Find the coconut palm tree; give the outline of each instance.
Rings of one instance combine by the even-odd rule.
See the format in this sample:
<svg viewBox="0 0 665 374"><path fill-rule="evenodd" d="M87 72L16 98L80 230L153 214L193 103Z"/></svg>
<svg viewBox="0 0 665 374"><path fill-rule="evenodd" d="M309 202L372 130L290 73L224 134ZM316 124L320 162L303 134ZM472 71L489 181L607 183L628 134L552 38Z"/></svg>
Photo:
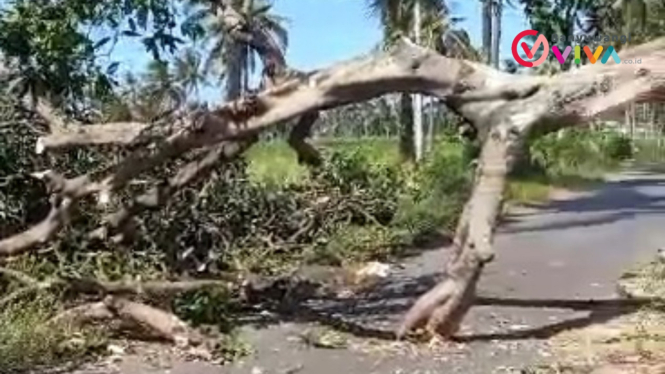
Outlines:
<svg viewBox="0 0 665 374"><path fill-rule="evenodd" d="M383 44L385 48L392 45L403 36L411 36L414 29L414 9L417 1L420 7L421 19L420 31L421 37L420 44L436 50L446 55L448 51L460 52L467 48L461 48L463 34L453 28L453 24L456 19L450 17L449 10L445 0L370 0L368 4L371 14L380 20L383 30ZM401 131L400 148L403 158L407 160L415 159L413 120L413 104L410 94L401 94L400 99L400 121Z"/></svg>
<svg viewBox="0 0 665 374"><path fill-rule="evenodd" d="M495 68L499 69L500 53L500 49L501 31L502 27L501 25L503 9L504 4L502 0L494 0L492 6L492 14L491 18L492 22L491 31L491 63Z"/></svg>
<svg viewBox="0 0 665 374"><path fill-rule="evenodd" d="M485 62L489 64L491 62L492 52L492 6L493 0L481 0L481 13L482 35L482 50Z"/></svg>
<svg viewBox="0 0 665 374"><path fill-rule="evenodd" d="M513 5L509 0L480 0L482 12L481 16L482 30L482 48L484 57L486 63L490 64L496 68L499 68L500 56L500 45L502 25L501 24L504 5Z"/></svg>
<svg viewBox="0 0 665 374"><path fill-rule="evenodd" d="M175 59L174 64L173 79L188 95L193 93L198 101L201 86L205 86L207 83L207 77L203 69L203 61L201 56L197 51L192 48L188 48L179 56Z"/></svg>
<svg viewBox="0 0 665 374"><path fill-rule="evenodd" d="M238 34L230 33L226 22L222 16L218 18L208 12L208 16L206 28L208 39L212 46L204 64L204 73L215 72L226 81L226 100L232 100L237 98L249 89L250 76L256 71L257 63L256 57L263 58L267 56L257 56L256 46L250 44ZM284 26L285 18L272 14L272 4L265 0L230 0L229 3L242 19L240 28L253 34L270 40L271 44L277 45L283 55L288 43L287 31ZM206 3L202 0L197 0L198 3Z"/></svg>

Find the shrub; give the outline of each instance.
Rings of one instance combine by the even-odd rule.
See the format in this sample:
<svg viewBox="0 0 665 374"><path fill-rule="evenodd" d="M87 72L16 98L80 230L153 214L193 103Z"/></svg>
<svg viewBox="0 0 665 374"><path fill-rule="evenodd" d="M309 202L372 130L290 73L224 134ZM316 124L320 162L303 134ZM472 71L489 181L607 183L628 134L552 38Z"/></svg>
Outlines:
<svg viewBox="0 0 665 374"><path fill-rule="evenodd" d="M352 226L343 226L333 234L326 245L318 248L313 255L311 262L337 266L342 266L347 264L375 260L385 260L399 254L399 251L402 247L401 237L396 232L385 226L378 225L360 226L350 225Z"/></svg>
<svg viewBox="0 0 665 374"><path fill-rule="evenodd" d="M650 139L643 139L635 140L635 145L634 158L636 162L649 164L653 163L662 164L665 159L665 139L661 137L662 138Z"/></svg>
<svg viewBox="0 0 665 374"><path fill-rule="evenodd" d="M399 209L393 224L410 232L414 240L427 236L442 229L452 230L471 188L472 176L472 169L470 165L470 157L474 155L464 144L444 138L435 148L412 177L410 192L402 198Z"/></svg>
<svg viewBox="0 0 665 374"><path fill-rule="evenodd" d="M530 161L534 167L531 169L542 170L546 175L555 176L578 174L591 174L616 167L622 161L631 157L632 153L631 140L616 132L602 131L596 131L585 129L566 129L555 133L550 133L531 140L529 149Z"/></svg>

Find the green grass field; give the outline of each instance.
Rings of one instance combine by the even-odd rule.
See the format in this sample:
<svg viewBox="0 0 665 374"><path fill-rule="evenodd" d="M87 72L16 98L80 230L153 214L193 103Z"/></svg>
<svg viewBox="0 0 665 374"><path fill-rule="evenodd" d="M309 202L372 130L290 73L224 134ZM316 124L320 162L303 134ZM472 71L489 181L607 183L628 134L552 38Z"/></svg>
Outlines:
<svg viewBox="0 0 665 374"><path fill-rule="evenodd" d="M283 185L296 184L308 177L308 171L306 167L298 164L295 153L283 139L258 143L247 152L247 158L249 165L249 174L252 181L259 184L268 185ZM398 165L400 158L397 140L382 138L346 139L337 138L316 141L315 146L324 154L334 151L361 153L372 165Z"/></svg>

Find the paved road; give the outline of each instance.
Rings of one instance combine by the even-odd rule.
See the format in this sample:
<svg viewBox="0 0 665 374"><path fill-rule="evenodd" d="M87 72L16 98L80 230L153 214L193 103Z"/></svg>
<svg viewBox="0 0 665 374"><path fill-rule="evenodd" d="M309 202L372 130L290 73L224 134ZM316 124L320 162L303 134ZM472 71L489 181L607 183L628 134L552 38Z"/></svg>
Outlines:
<svg viewBox="0 0 665 374"><path fill-rule="evenodd" d="M245 326L246 335L257 351L255 355L232 367L218 368L196 363L181 364L171 369L170 374L257 373L286 373L290 372L323 374L354 373L491 373L506 368L548 359L547 338L560 331L607 317L611 312L542 307L544 299L566 300L615 297L615 281L625 267L641 259L648 259L665 240L665 176L633 172L609 177L609 182L598 190L562 200L556 200L543 209L519 209L501 228L496 240L497 257L483 275L479 289L482 304L474 307L465 321L461 344L450 348L444 353L433 353L425 350L404 350L403 346L387 348L390 343L384 340L377 352L366 353L368 339L358 339L364 348L330 350L307 347L289 337L307 328L308 323L302 321L282 322L261 327ZM446 250L429 250L414 257L373 296L366 299L343 302L311 302L310 307L364 326L364 334L380 337L382 331L392 331L407 307L440 276L440 267L446 256ZM150 372L128 361L124 366L123 374Z"/></svg>

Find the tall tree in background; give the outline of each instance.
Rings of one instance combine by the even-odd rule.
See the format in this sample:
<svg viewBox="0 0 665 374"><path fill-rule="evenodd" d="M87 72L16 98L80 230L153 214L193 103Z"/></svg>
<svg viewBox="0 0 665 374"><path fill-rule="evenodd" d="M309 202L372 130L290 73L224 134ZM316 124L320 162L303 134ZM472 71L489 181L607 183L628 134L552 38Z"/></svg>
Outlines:
<svg viewBox="0 0 665 374"><path fill-rule="evenodd" d="M485 62L497 68L499 67L500 55L500 45L502 24L501 25L504 2L503 0L481 0L482 47Z"/></svg>
<svg viewBox="0 0 665 374"><path fill-rule="evenodd" d="M491 56L492 52L492 6L493 0L482 0L481 9L482 37L482 52L484 57L484 61L489 64L492 60Z"/></svg>
<svg viewBox="0 0 665 374"><path fill-rule="evenodd" d="M450 17L448 6L444 0L369 0L370 12L380 20L383 30L384 47L390 47L403 36L413 37L414 21L414 8L417 1L420 5L421 22L420 33L423 37L420 44L434 49L443 54L448 55L452 53L457 55L471 52L466 52L468 44L464 45L468 41L464 34L453 28L454 18ZM400 125L401 129L400 152L405 160L415 160L414 138L413 105L411 94L400 94Z"/></svg>
<svg viewBox="0 0 665 374"><path fill-rule="evenodd" d="M240 18L239 22L230 29L229 21L220 16L211 16L207 23L207 36L212 42L212 48L206 60L205 67L206 72L216 71L225 78L226 85L225 89L226 99L231 100L237 98L249 89L250 76L256 71L257 62L256 57L263 58L267 56L257 56L256 46L248 42L250 38L256 38L257 34L266 39L280 50L283 55L288 43L287 31L284 27L285 19L271 13L272 9L272 4L264 0L229 0L229 6L236 10ZM209 10L203 8L199 14L210 14ZM203 4L217 3L208 1L198 1Z"/></svg>
<svg viewBox="0 0 665 374"><path fill-rule="evenodd" d="M181 86L186 94L189 96L193 94L198 101L200 92L201 87L207 84L207 78L205 73L203 70L203 61L201 55L193 48L187 48L178 56L176 58L174 62L174 81Z"/></svg>
<svg viewBox="0 0 665 374"><path fill-rule="evenodd" d="M500 49L501 33L502 25L501 25L503 9L504 4L503 4L502 0L494 0L492 5L491 30L491 65L496 68L499 69L500 53Z"/></svg>

